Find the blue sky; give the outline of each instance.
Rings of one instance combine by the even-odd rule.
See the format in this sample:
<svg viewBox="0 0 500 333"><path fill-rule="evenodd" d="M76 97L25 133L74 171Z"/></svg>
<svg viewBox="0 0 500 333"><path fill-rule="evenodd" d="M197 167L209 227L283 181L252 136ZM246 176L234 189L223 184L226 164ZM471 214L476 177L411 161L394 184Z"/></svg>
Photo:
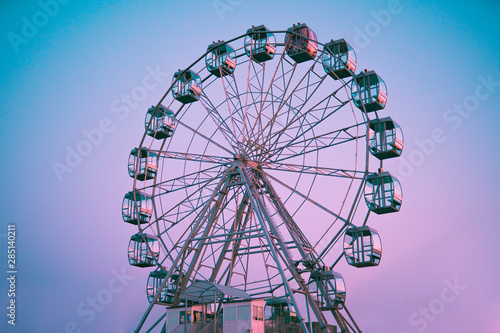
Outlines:
<svg viewBox="0 0 500 333"><path fill-rule="evenodd" d="M389 86L388 112L403 128L406 143L403 158L386 163L402 180L405 199L401 213L371 218L370 224L383 235L384 257L381 266L363 271L344 265L342 270L348 289L349 307L365 332L479 332L492 333L500 331L499 238L498 171L500 167L499 144L495 134L500 123L500 46L498 18L500 5L497 1L442 1L438 3L423 1L363 1L212 1L97 1L57 3L51 1L2 3L0 90L0 131L3 154L0 164L2 190L0 235L5 234L9 223L18 225L18 315L16 328L7 325L5 315L0 322L1 332L64 332L75 325L84 332L131 332L147 306L144 290L147 272L127 265L126 248L132 230L121 221L120 207L123 194L132 188L126 169L129 151L140 143L145 110L159 100L169 86L174 72L196 60L213 40L234 38L253 25L264 24L271 29L283 30L300 21L312 27L321 42L344 37L358 52L358 68L375 68ZM101 139L67 172L58 177L53 162L64 163L68 155L96 128L106 129ZM114 105L123 105L123 94L128 94L153 72L156 84L143 100L118 113ZM419 311L436 303L455 281L464 288L443 311L426 319ZM91 312L87 302L111 289L115 291L109 303ZM2 308L8 303L6 279L1 279L0 290ZM6 253L6 238L0 238L1 250ZM6 258L1 267L6 272Z"/></svg>

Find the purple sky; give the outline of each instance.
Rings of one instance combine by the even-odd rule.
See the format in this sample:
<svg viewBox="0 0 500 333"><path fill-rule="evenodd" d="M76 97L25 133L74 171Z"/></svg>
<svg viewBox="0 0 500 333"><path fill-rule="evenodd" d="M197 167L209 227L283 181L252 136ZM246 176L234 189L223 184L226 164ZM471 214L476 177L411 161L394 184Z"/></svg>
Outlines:
<svg viewBox="0 0 500 333"><path fill-rule="evenodd" d="M129 151L138 145L142 135L145 110L159 100L169 86L173 73L201 56L213 40L233 38L244 33L250 26L263 24L278 31L300 21L312 27L322 43L344 37L357 51L359 68L373 68L384 78L389 90L387 113L402 126L406 146L402 157L383 164L401 179L405 199L399 214L371 216L369 224L381 233L384 253L379 267L359 270L342 261L338 268L346 280L349 309L365 332L469 332L500 333L499 198L500 146L495 134L500 123L500 47L498 17L500 6L496 1L445 1L433 4L404 1L340 2L326 1L151 1L140 5L125 1L70 2L56 5L52 0L1 3L1 91L0 134L4 154L0 162L2 192L0 234L3 276L7 277L7 224L17 224L17 244L16 327L7 324L8 284L5 278L0 281L1 332L132 332L147 306L144 288L149 270L128 266L126 250L129 239L135 229L121 221L120 208L123 195L133 187L126 170ZM143 100L114 113L122 95L127 94L154 71L156 83ZM87 156L67 162L67 156L97 127L104 133L102 139L90 148ZM65 163L71 171L57 175L53 168L54 162ZM89 305L93 298L111 296L105 304Z"/></svg>

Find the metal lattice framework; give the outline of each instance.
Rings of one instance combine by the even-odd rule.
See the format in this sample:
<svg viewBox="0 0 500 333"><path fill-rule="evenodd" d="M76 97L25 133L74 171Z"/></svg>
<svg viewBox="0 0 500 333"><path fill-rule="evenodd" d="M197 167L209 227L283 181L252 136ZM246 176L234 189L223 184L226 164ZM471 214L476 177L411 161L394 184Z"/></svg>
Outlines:
<svg viewBox="0 0 500 333"><path fill-rule="evenodd" d="M365 225L373 208L369 201L391 203L391 190L400 185L395 178L382 171L382 158L372 155L376 143L388 144L384 133L375 133L371 122L381 123L377 111L385 107L387 96L383 82L374 72L355 73L356 60L351 47L343 40L322 44L304 23L283 31L269 31L263 26L253 27L245 34L225 42L212 42L206 53L185 69L177 72L170 87L160 101L147 112L145 132L138 146L131 154L129 171L134 180L133 189L124 199L124 221L138 225L139 233L135 235L135 257L149 258L148 264L135 262L138 267L154 266L157 278L148 290L150 304L136 331L140 332L154 305L178 306L183 303L182 294L195 281L206 281L239 289L256 298L287 297L297 316L303 332L309 332L313 320L326 332L330 332L328 321L333 319L342 332L362 332L344 304L346 295L342 277L333 270L343 255L342 243L346 229ZM161 248L152 255L147 243L152 241ZM369 169L369 161L376 158L379 163L372 173ZM372 249L368 244L350 246L351 257L354 248ZM400 210L377 207L381 213ZM356 232L350 232L350 245L356 240ZM398 138L399 155L402 149L402 138ZM160 322L163 317L155 321L150 330ZM364 198L369 205L359 205ZM370 184L370 193L364 190Z"/></svg>

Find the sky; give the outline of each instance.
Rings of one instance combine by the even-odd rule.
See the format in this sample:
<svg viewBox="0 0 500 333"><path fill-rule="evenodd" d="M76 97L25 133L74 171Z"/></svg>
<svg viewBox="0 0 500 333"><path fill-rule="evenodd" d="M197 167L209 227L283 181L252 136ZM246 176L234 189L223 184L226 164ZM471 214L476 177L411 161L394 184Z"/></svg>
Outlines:
<svg viewBox="0 0 500 333"><path fill-rule="evenodd" d="M347 284L349 309L365 332L471 332L500 333L500 270L498 264L500 228L499 188L500 146L495 134L500 123L500 48L499 3L495 1L338 1L269 1L227 0L204 1L37 1L1 2L0 137L3 154L0 164L1 193L0 248L4 254L0 264L4 278L0 280L1 332L132 332L147 307L145 287L148 272L128 265L126 249L132 231L120 218L121 198L132 186L126 170L128 155L142 137L145 110L160 99L169 87L173 73L197 60L213 40L236 38L253 25L265 24L270 29L283 30L298 22L306 22L323 42L344 37L357 51L359 68L375 68L385 81L389 91L388 112L404 131L405 146L402 158L386 163L403 184L404 202L400 213L370 217L369 224L381 233L384 253L379 267L362 270L343 264L339 267ZM8 324L9 286L7 269L8 224L16 227L16 326ZM147 74L154 78L142 101L126 104L122 97L143 84ZM86 156L74 157L77 148L86 149ZM67 165L63 172L54 170L54 165ZM84 146L96 132L91 145Z"/></svg>

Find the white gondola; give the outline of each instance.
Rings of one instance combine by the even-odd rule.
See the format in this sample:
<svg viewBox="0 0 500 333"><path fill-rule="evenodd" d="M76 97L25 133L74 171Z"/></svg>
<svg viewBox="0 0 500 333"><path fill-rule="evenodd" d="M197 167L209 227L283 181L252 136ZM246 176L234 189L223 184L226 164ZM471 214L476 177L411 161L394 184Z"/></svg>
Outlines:
<svg viewBox="0 0 500 333"><path fill-rule="evenodd" d="M369 127L369 149L372 155L381 160L401 156L404 144L404 140L402 131L398 124L393 121L390 117L387 117L371 121Z"/></svg>
<svg viewBox="0 0 500 333"><path fill-rule="evenodd" d="M351 227L346 230L344 237L344 254L348 264L357 267L377 266L380 262L382 254L382 247L380 237L376 230L367 226L360 227Z"/></svg>
<svg viewBox="0 0 500 333"><path fill-rule="evenodd" d="M285 48L286 52L296 63L300 63L311 60L315 59L318 51L318 46L316 34L304 23L300 23L291 27L287 31L285 42Z"/></svg>
<svg viewBox="0 0 500 333"><path fill-rule="evenodd" d="M152 201L151 197L144 192L140 190L131 191L126 194L123 201L122 208L122 217L125 222L137 225L150 222L153 212Z"/></svg>
<svg viewBox="0 0 500 333"><path fill-rule="evenodd" d="M247 36L245 37L244 44L246 54L250 57L255 61L260 63L269 60L273 59L276 52L276 41L274 35L263 25L255 27L255 26L247 30Z"/></svg>
<svg viewBox="0 0 500 333"><path fill-rule="evenodd" d="M234 50L231 46L227 44L223 41L219 40L218 42L214 42L208 46L207 50L208 52L205 58L205 63L209 72L215 76L220 77L234 73L236 66L236 56Z"/></svg>
<svg viewBox="0 0 500 333"><path fill-rule="evenodd" d="M341 274L330 270L326 267L325 269L315 271L310 274L311 290L315 292L316 296L316 300L321 310L327 310L342 309L345 302L346 293L345 284Z"/></svg>
<svg viewBox="0 0 500 333"><path fill-rule="evenodd" d="M148 300L150 303L154 300L166 278L168 274L166 268L161 269L157 270L150 273L147 283L146 292ZM174 272L170 277L168 282L164 286L159 295L156 302L166 304L173 304L176 294L180 275Z"/></svg>
<svg viewBox="0 0 500 333"><path fill-rule="evenodd" d="M353 76L355 72L357 63L356 60L356 55L352 47L343 39L332 40L324 46L324 52L322 58L323 65L325 72L335 80Z"/></svg>
<svg viewBox="0 0 500 333"><path fill-rule="evenodd" d="M388 172L382 172L369 174L366 179L365 190L364 189L365 200L369 209L377 214L382 214L394 212L398 212L401 208L403 196L402 193L402 189L399 181Z"/></svg>
<svg viewBox="0 0 500 333"><path fill-rule="evenodd" d="M157 173L158 163L158 155L146 148L142 148L139 150L138 148L134 148L131 152L129 156L128 167L129 176L133 178L136 176L138 180L143 181L155 178Z"/></svg>
<svg viewBox="0 0 500 333"><path fill-rule="evenodd" d="M148 109L146 116L145 123L145 127L148 135L156 139L162 139L167 138L172 136L175 128L175 123L174 116L173 112L164 106L160 104L157 109L153 106Z"/></svg>
<svg viewBox="0 0 500 333"><path fill-rule="evenodd" d="M129 264L133 266L142 267L148 267L155 266L159 256L160 251L158 238L154 236L146 234L137 233L131 237L129 244L128 251Z"/></svg>
<svg viewBox="0 0 500 333"><path fill-rule="evenodd" d="M178 70L174 75L173 80L177 80L172 90L172 94L175 99L184 104L192 103L199 100L199 96L201 95L202 91L202 85L201 78L192 71L190 70L184 71Z"/></svg>
<svg viewBox="0 0 500 333"><path fill-rule="evenodd" d="M159 269L161 270L152 271L149 275L147 282L146 292L147 298L150 303L154 301L158 293L159 293L158 298L157 297L156 302L162 303L163 302L167 303L168 299L167 290L166 286L159 292L162 286L167 275L167 271L163 269Z"/></svg>
<svg viewBox="0 0 500 333"><path fill-rule="evenodd" d="M351 92L354 103L360 110L368 112L376 111L385 108L387 101L387 88L384 81L373 71L365 70L354 77L351 88Z"/></svg>

